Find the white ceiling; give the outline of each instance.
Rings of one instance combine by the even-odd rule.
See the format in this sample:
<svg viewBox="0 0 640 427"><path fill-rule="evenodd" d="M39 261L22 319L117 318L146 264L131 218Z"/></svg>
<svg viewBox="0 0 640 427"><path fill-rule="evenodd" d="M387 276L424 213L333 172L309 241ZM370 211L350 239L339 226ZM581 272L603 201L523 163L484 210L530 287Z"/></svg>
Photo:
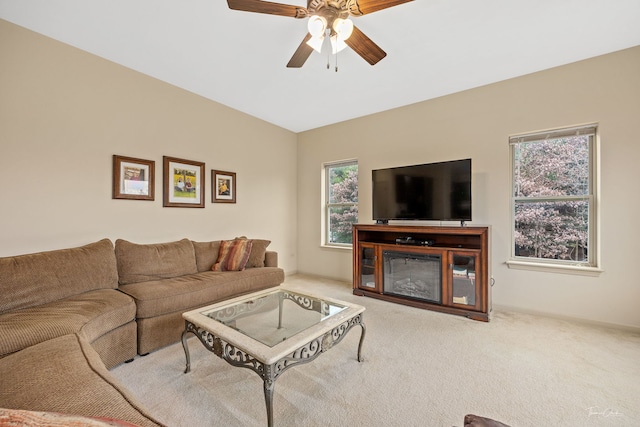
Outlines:
<svg viewBox="0 0 640 427"><path fill-rule="evenodd" d="M331 58L331 70L326 70L327 54L313 53L301 69L287 69L286 64L306 34L306 20L229 10L225 0L0 0L0 18L27 28L295 132L299 132L398 107L630 47L640 45L640 0L418 0L353 19L355 25L387 52L388 56L373 67L349 49L338 54L339 72L334 72L335 58ZM287 4L306 6L306 0L282 0Z"/></svg>

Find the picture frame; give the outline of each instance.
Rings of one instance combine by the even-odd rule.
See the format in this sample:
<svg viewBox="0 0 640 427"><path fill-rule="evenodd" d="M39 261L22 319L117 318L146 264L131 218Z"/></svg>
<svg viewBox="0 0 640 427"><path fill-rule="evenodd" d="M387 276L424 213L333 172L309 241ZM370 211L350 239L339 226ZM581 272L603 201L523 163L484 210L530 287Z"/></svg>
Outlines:
<svg viewBox="0 0 640 427"><path fill-rule="evenodd" d="M151 160L147 160L136 158L117 155L113 155L112 194L112 199L147 200L151 201L155 200L155 162Z"/></svg>
<svg viewBox="0 0 640 427"><path fill-rule="evenodd" d="M183 159L167 156L163 156L163 207L177 207L204 208L205 180L204 181L205 163L201 162Z"/></svg>
<svg viewBox="0 0 640 427"><path fill-rule="evenodd" d="M236 203L237 184L236 183L236 173L227 171L211 170L212 203Z"/></svg>

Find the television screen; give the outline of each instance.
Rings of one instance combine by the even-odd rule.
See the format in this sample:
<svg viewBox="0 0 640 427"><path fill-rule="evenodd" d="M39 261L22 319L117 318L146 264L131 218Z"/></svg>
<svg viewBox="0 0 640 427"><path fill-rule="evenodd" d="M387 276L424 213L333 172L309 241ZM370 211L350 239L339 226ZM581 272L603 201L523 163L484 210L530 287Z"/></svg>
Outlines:
<svg viewBox="0 0 640 427"><path fill-rule="evenodd" d="M372 170L373 188L373 220L385 222L389 220L442 220L470 221L472 208L471 187L471 159Z"/></svg>

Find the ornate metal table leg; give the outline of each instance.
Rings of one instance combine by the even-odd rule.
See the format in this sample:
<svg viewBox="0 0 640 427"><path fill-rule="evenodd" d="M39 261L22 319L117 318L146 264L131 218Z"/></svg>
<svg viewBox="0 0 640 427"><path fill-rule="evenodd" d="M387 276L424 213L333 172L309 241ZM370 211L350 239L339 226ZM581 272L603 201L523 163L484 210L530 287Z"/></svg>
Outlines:
<svg viewBox="0 0 640 427"><path fill-rule="evenodd" d="M360 325L362 329L358 347L358 352L357 359L360 363L364 360L361 355L363 341L365 336L366 330L365 324L361 322Z"/></svg>
<svg viewBox="0 0 640 427"><path fill-rule="evenodd" d="M275 381L270 379L264 379L264 391L266 407L267 413L268 427L273 427L273 395L274 391Z"/></svg>
<svg viewBox="0 0 640 427"><path fill-rule="evenodd" d="M278 325L278 329L281 329L282 327L282 319L283 301L283 297L281 294L279 297L279 316Z"/></svg>
<svg viewBox="0 0 640 427"><path fill-rule="evenodd" d="M181 339L183 348L185 353L186 361L186 367L184 373L186 373L190 372L190 355L187 342L187 333L191 332L190 330L189 332L188 327L183 331Z"/></svg>

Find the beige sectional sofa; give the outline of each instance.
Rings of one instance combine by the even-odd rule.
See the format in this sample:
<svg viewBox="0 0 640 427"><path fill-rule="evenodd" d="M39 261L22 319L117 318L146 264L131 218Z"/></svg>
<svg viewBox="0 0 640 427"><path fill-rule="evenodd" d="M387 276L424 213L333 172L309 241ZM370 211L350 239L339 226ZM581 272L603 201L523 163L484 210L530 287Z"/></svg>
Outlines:
<svg viewBox="0 0 640 427"><path fill-rule="evenodd" d="M277 254L266 250L269 241L252 239L246 267L240 271L210 271L218 259L221 241L195 242L186 239L176 242L142 245L120 240L113 244L108 238L80 247L4 258L0 258L0 408L61 412L94 417L114 417L142 426L160 426L107 371L114 366L179 340L184 323L181 317L182 312L240 295L280 285L284 280L284 271L277 267Z"/></svg>
<svg viewBox="0 0 640 427"><path fill-rule="evenodd" d="M236 296L280 285L284 280L283 270L277 267L277 253L266 251L269 241L252 239L252 247L245 269L241 271L210 271L218 258L221 241L203 242L195 242L184 239L177 242L141 245L122 240L116 240L115 247L119 274L120 290L133 298L136 303L136 319L138 334L138 353L143 355L179 340L185 327L181 313L209 304Z"/></svg>
<svg viewBox="0 0 640 427"><path fill-rule="evenodd" d="M46 412L47 416L39 417L37 413L31 412L26 423L21 418L17 424L4 424L0 421L0 425L73 425L95 425L74 418L75 423L63 424L56 424L49 419L53 413L71 414L86 417L106 418L125 421L141 427L154 427L164 425L151 415L142 406L108 371L99 355L87 341L78 334L68 334L27 347L0 360L0 409L0 420L3 414L11 419L16 417L14 410L23 410Z"/></svg>
<svg viewBox="0 0 640 427"><path fill-rule="evenodd" d="M98 353L108 369L136 356L136 327L135 318L136 308L134 300L118 290L118 274L113 244L108 238L82 247L10 257L0 259L0 358L44 341L68 334L77 334L87 340Z"/></svg>

